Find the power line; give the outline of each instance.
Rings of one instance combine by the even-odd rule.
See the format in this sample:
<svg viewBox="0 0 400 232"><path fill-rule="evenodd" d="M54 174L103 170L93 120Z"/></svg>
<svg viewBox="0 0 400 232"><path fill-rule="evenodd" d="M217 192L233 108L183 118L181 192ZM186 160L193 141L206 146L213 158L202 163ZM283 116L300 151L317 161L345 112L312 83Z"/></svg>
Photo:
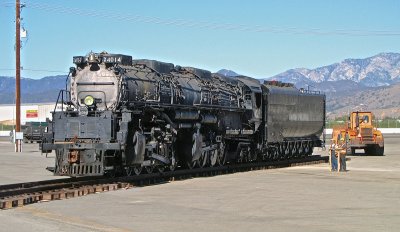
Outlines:
<svg viewBox="0 0 400 232"><path fill-rule="evenodd" d="M122 15L121 13L115 12L96 10L91 10L61 6L29 2L25 4L25 8L30 8L35 10L65 14L76 15L101 19L105 19L128 22L136 22L149 24L153 24L186 28L220 30L243 32L265 33L280 34L293 34L316 35L322 35L327 36L331 35L344 36L400 36L400 31L384 30L367 30L353 29L355 30L343 29L330 30L319 28L309 28L287 27L268 27L260 25L250 25L226 23L206 22L202 22L180 19L161 19L163 18L126 14ZM11 2L2 4L7 7L12 6Z"/></svg>

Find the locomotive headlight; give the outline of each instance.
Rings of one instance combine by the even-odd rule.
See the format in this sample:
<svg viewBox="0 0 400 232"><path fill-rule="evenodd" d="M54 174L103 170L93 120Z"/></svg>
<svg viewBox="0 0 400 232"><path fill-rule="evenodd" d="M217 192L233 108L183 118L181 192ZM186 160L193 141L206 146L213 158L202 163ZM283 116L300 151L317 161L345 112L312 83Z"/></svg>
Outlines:
<svg viewBox="0 0 400 232"><path fill-rule="evenodd" d="M87 106L91 106L93 105L95 101L93 97L89 95L85 97L84 100L84 104Z"/></svg>

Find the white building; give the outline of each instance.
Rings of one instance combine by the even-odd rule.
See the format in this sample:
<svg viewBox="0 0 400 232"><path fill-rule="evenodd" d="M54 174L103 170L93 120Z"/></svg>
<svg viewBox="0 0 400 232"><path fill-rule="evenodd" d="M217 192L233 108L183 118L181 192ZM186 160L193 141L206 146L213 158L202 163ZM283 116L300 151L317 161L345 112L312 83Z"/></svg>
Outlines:
<svg viewBox="0 0 400 232"><path fill-rule="evenodd" d="M52 115L51 113L55 108L55 103L25 103L21 105L21 124L23 125L27 122L33 121L38 122L42 122L46 121L46 118L52 119ZM0 106L0 123L5 122L11 122L15 121L15 104L4 104ZM61 107L60 105L57 107ZM62 108L58 109L59 110Z"/></svg>

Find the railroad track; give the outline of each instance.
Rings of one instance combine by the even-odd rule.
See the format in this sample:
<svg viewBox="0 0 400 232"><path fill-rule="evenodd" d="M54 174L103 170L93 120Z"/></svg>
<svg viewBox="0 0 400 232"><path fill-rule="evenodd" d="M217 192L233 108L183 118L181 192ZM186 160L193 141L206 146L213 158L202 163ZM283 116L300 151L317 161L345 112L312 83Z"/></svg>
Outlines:
<svg viewBox="0 0 400 232"><path fill-rule="evenodd" d="M132 187L133 186L141 186L154 184L197 177L212 176L240 172L255 170L279 168L295 166L315 164L328 162L328 156L318 156L314 155L305 158L277 161L237 164L233 164L225 166L179 170L171 172L144 174L137 176L128 176L111 178L99 177L85 177L49 180L34 182L21 183L5 185L0 185L0 209L8 209L34 203L65 199L82 196L90 194Z"/></svg>

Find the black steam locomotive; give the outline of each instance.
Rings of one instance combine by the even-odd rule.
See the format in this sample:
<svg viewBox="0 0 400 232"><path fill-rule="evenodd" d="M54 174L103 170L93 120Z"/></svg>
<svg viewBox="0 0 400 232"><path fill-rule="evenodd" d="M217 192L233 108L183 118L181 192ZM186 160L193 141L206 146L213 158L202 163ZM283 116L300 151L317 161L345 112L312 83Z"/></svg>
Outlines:
<svg viewBox="0 0 400 232"><path fill-rule="evenodd" d="M128 175L139 174L145 170L148 174L154 171L174 170L177 166L189 168L212 166L236 162L252 162L258 160L278 160L311 155L314 147L324 146L324 140L321 136L325 126L325 95L296 88L291 84L269 81L262 83L258 80L244 76L229 77L196 68L176 66L172 64L151 60L134 60L129 56L103 52L74 57L73 61L77 67L71 68L66 90L60 92L56 107L63 110L53 112L53 121L41 146L43 151L56 150L55 175L90 176L121 173Z"/></svg>

